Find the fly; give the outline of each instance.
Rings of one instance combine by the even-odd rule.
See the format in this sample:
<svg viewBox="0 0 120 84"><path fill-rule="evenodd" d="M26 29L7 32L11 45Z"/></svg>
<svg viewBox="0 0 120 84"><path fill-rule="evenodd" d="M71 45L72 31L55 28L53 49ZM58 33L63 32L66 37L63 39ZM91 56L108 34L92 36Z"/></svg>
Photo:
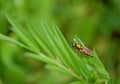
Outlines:
<svg viewBox="0 0 120 84"><path fill-rule="evenodd" d="M83 43L81 43L81 40L79 38L75 38L74 41L72 42L72 47L76 49L79 51L88 56L91 56L92 57L93 56L93 51L88 48L86 46L85 47ZM78 41L80 42L79 44ZM81 43L81 44L80 43Z"/></svg>

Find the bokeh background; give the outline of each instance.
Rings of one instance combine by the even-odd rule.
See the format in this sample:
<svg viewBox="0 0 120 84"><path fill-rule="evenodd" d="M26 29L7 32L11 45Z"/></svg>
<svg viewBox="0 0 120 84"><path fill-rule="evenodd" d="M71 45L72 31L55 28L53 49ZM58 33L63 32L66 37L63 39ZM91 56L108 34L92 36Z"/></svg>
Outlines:
<svg viewBox="0 0 120 84"><path fill-rule="evenodd" d="M24 26L25 22L25 18L29 18L29 19L36 27L40 27L40 20L44 20L45 21L51 26L52 22L58 25L61 31L65 37L68 43L70 44L70 43L74 37L78 36L83 41L85 45L92 49L96 49L98 55L105 66L106 69L114 80L116 84L120 84L120 1L118 0L0 0L0 33L1 33L8 36L15 37L15 35L10 31L11 26L10 25L4 16L5 12L6 13L10 15L15 19L25 28ZM26 51L26 50L19 47L15 45L9 43L3 42L0 39L0 84L67 84L74 80L74 78L52 71L45 69L45 64L42 62L32 59L25 57L23 53Z"/></svg>

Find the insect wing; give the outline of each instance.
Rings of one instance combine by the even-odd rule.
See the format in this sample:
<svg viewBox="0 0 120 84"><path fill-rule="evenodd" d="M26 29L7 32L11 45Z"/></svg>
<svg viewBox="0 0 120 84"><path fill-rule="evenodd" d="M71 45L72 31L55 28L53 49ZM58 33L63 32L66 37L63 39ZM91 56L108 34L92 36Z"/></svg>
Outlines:
<svg viewBox="0 0 120 84"><path fill-rule="evenodd" d="M88 48L84 46L82 50L80 50L81 52L89 56L93 56L93 51Z"/></svg>

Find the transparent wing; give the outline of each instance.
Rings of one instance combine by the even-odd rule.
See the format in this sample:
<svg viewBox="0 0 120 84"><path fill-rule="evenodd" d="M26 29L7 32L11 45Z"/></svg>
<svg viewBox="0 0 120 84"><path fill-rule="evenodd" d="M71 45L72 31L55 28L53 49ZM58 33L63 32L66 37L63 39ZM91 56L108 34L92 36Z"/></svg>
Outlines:
<svg viewBox="0 0 120 84"><path fill-rule="evenodd" d="M84 46L82 50L79 51L89 56L93 56L93 51L88 48Z"/></svg>

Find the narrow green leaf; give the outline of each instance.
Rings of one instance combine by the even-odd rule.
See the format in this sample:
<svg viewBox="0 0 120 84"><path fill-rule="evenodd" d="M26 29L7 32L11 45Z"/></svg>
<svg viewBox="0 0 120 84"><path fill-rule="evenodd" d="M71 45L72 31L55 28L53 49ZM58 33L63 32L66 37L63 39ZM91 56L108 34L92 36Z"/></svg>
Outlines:
<svg viewBox="0 0 120 84"><path fill-rule="evenodd" d="M89 64L93 66L96 71L97 69L97 71L99 75L100 77L101 75L101 78L111 79L109 77L109 75L107 71L106 71L104 66L98 57L94 49L94 54L92 59L89 59Z"/></svg>
<svg viewBox="0 0 120 84"><path fill-rule="evenodd" d="M45 67L51 70L54 70L65 74L68 75L75 77L81 81L84 81L83 78L74 73L71 69L66 68L63 66L59 64L56 65L58 66L49 65Z"/></svg>
<svg viewBox="0 0 120 84"><path fill-rule="evenodd" d="M66 49L64 45L65 43L61 40L64 40L59 38L63 37L61 35L63 34L58 34L57 29L56 31L56 26L53 25L52 27L56 37L55 40L56 38L57 43L60 43L56 45L60 45L59 46L60 49L62 45L63 46L61 52L63 53L64 57L66 60L67 61L68 61L71 66L72 69L74 66L75 66L72 59L70 57L69 51ZM67 44L67 46L68 46L68 45Z"/></svg>
<svg viewBox="0 0 120 84"><path fill-rule="evenodd" d="M74 76L72 74L65 69L61 67L50 65L46 65L46 67L47 69L56 71L67 75Z"/></svg>
<svg viewBox="0 0 120 84"><path fill-rule="evenodd" d="M19 42L14 39L12 39L8 37L1 34L0 33L0 38L1 40L13 43L25 48L31 51L35 51L34 50Z"/></svg>
<svg viewBox="0 0 120 84"><path fill-rule="evenodd" d="M32 36L36 41L41 48L42 46L43 51L44 49L46 53L47 52L49 56L54 57L54 52L53 52L51 48L50 50L50 47L46 41L41 37L40 33L38 34L36 33L38 33L35 27L33 27L33 25L27 22L26 25L27 23L28 29L32 35Z"/></svg>
<svg viewBox="0 0 120 84"><path fill-rule="evenodd" d="M53 60L45 55L41 53L39 55L37 54L31 53L27 52L29 53L25 53L26 56L34 59L42 61L49 64L51 67L49 67L49 69L54 70L55 70L68 74L73 76L74 77L75 77L80 80L83 81L82 77L81 79L80 77L81 76L79 76L72 71L70 71L72 70L65 67L57 61ZM47 66L47 68L48 68L48 67Z"/></svg>
<svg viewBox="0 0 120 84"><path fill-rule="evenodd" d="M59 56L63 63L68 67L70 66L70 62L68 61L69 60L64 57L63 58L63 54L61 50L62 49L62 45L60 49L59 47L59 43L58 45L55 39L55 37L49 29L47 25L47 23L46 25L43 21L42 23L42 25L45 35L47 36L47 40L48 39L50 44L53 48L56 53L57 56Z"/></svg>
<svg viewBox="0 0 120 84"><path fill-rule="evenodd" d="M31 53L25 53L26 56L29 57L42 61L46 63L52 64L56 64L55 63L52 59L45 55L41 53L37 54Z"/></svg>
<svg viewBox="0 0 120 84"><path fill-rule="evenodd" d="M18 24L16 22L13 18L8 15L6 15L7 20L11 23L12 27L13 25L12 31L14 31L19 38L27 45L36 50L36 52L39 52L39 50L36 44L31 37L31 35L27 33L29 32L26 31Z"/></svg>
<svg viewBox="0 0 120 84"><path fill-rule="evenodd" d="M67 53L69 53L69 56L71 60L72 58L72 62L74 65L75 72L76 70L78 74L81 75L81 72L85 77L86 79L89 74L88 75L88 71L87 68L86 68L84 63L82 62L78 56L78 55L75 54L70 48L68 44L64 38L62 34L59 30L57 26L56 25L52 25L54 26L54 32L56 33L56 37L57 35L60 43L61 41L62 46L64 46Z"/></svg>

